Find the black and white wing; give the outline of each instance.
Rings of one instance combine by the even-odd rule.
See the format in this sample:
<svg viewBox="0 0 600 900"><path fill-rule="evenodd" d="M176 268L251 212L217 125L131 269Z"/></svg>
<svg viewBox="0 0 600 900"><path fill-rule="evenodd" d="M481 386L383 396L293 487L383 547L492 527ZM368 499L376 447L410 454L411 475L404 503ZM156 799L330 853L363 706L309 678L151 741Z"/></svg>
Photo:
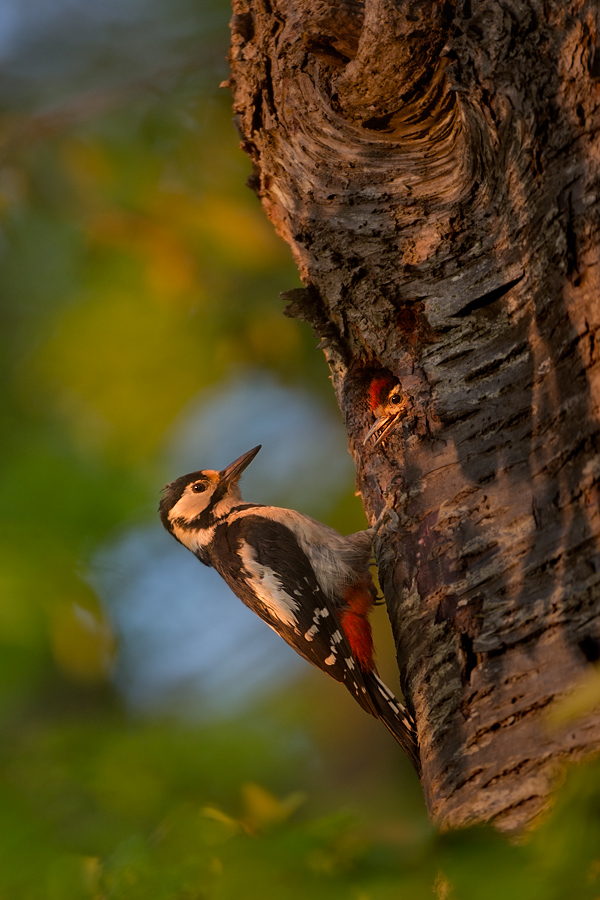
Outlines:
<svg viewBox="0 0 600 900"><path fill-rule="evenodd" d="M337 680L344 683L362 706L372 712L362 681L362 676L339 622L335 607L321 589L313 569L291 530L262 516L245 515L229 522L228 527L215 535L215 551L213 558L220 573L240 599L255 612L304 658Z"/></svg>
<svg viewBox="0 0 600 900"><path fill-rule="evenodd" d="M407 753L418 771L419 763L414 720L374 672L362 672L341 626L336 607L321 588L314 570L291 529L264 516L246 512L238 518L231 516L227 528L215 530L213 564L238 597L256 613L305 659L345 686L365 711L382 720Z"/></svg>

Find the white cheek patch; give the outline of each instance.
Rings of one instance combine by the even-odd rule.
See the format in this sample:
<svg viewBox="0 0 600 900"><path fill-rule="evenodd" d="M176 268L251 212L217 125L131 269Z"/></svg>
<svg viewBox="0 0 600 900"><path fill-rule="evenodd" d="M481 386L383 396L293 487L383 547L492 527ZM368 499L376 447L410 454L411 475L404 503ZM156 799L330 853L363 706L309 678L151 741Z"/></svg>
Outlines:
<svg viewBox="0 0 600 900"><path fill-rule="evenodd" d="M299 604L291 597L283 587L276 573L270 568L258 563L251 546L242 541L240 549L240 553L245 569L251 577L251 586L257 597L271 614L282 623L291 627L297 627L297 619L294 612L299 608Z"/></svg>
<svg viewBox="0 0 600 900"><path fill-rule="evenodd" d="M209 489L202 493L194 493L187 489L169 512L169 518L172 522L179 518L187 521L191 521L201 514L208 504L211 498L213 492Z"/></svg>

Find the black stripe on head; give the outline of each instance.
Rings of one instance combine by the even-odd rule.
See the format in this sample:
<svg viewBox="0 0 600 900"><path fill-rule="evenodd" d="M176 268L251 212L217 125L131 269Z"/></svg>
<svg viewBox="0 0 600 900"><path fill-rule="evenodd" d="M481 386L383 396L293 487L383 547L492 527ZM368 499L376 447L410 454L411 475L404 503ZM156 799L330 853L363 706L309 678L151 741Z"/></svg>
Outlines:
<svg viewBox="0 0 600 900"><path fill-rule="evenodd" d="M189 530L200 528L206 529L211 527L230 514L232 510L230 508L225 515L218 518L214 511L216 506L230 493L235 497L239 497L240 503L240 508L245 508L256 505L244 503L239 495L236 482L220 481L214 490L209 502L203 511L196 517L192 520L188 521L178 519L177 523L181 528Z"/></svg>
<svg viewBox="0 0 600 900"><path fill-rule="evenodd" d="M187 486L191 483L200 479L204 475L203 471L198 471L180 477L168 484L163 488L158 510L161 521L166 530L172 533L172 523L168 520L169 512L180 499Z"/></svg>
<svg viewBox="0 0 600 900"><path fill-rule="evenodd" d="M209 503L202 514L202 518L207 517L209 526L210 525L214 524L214 517L212 513L215 507L226 495L232 485L225 481L221 481L216 487Z"/></svg>

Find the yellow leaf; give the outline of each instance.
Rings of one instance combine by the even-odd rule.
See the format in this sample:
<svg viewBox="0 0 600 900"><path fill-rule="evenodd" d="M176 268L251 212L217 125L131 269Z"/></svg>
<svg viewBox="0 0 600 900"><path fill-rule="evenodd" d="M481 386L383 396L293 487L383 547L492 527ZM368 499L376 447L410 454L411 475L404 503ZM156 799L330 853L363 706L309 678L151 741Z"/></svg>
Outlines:
<svg viewBox="0 0 600 900"><path fill-rule="evenodd" d="M301 792L295 792L280 800L266 789L256 783L248 783L242 786L242 797L244 809L243 822L249 831L253 832L262 831L286 821L305 801L305 795Z"/></svg>

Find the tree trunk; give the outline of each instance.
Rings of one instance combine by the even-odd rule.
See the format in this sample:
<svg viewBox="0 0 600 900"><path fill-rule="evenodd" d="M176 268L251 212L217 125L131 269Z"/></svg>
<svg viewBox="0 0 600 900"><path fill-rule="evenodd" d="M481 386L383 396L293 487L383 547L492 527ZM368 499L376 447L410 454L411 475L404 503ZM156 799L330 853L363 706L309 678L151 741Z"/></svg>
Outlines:
<svg viewBox="0 0 600 900"><path fill-rule="evenodd" d="M375 547L397 646L404 693L419 722L424 790L432 817L445 827L486 820L506 829L521 827L544 806L559 760L583 757L600 745L600 715L588 715L560 729L547 727L548 706L569 692L600 654L599 448L600 370L600 42L598 0L353 0L234 0L231 84L243 146L256 166L251 182L276 230L291 246L306 288L288 293L288 313L310 322L322 340L346 423L365 508L379 529ZM382 376L402 387L405 415L385 442L363 441L373 421L368 390Z"/></svg>

